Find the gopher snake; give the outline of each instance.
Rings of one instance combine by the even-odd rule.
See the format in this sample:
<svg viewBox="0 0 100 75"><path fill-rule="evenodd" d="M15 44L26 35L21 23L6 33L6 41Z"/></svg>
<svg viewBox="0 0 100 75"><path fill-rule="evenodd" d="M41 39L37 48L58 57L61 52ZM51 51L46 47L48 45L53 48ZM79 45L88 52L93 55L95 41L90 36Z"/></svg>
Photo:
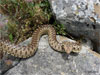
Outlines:
<svg viewBox="0 0 100 75"><path fill-rule="evenodd" d="M40 38L43 34L48 34L49 40L48 38L50 46L54 49L54 50L62 52L66 52L68 54L71 52L76 52L80 50L81 49L81 45L79 43L75 42L67 42L59 43L56 38L56 33L54 28L50 25L43 25L39 27L34 31L34 32L32 36L32 40L30 45L29 43L29 45L24 47L14 46L13 45L3 41L4 40L0 40L0 51L5 52L13 56L20 58L26 58L31 56L34 55L34 54L36 51L38 47L38 43Z"/></svg>

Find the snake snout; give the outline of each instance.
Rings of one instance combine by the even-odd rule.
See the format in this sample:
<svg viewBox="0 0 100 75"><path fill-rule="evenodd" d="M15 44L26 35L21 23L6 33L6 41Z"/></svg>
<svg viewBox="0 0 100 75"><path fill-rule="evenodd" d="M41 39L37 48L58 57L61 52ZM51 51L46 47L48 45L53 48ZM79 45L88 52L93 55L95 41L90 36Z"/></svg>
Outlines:
<svg viewBox="0 0 100 75"><path fill-rule="evenodd" d="M73 51L70 49L68 49L64 51L68 54L66 55L71 55L69 54Z"/></svg>
<svg viewBox="0 0 100 75"><path fill-rule="evenodd" d="M67 53L68 56L72 51L72 48L70 46L64 45L63 46L64 51Z"/></svg>

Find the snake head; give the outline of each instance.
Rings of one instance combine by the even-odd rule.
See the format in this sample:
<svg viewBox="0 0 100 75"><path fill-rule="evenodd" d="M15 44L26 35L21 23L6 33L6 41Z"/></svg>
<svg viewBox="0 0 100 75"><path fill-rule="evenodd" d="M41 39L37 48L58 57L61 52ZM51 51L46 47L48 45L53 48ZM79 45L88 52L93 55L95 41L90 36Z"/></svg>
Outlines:
<svg viewBox="0 0 100 75"><path fill-rule="evenodd" d="M64 41L62 47L67 54L68 54L72 53L70 52L79 53L81 49L81 44L78 42L70 42L66 41L65 43Z"/></svg>

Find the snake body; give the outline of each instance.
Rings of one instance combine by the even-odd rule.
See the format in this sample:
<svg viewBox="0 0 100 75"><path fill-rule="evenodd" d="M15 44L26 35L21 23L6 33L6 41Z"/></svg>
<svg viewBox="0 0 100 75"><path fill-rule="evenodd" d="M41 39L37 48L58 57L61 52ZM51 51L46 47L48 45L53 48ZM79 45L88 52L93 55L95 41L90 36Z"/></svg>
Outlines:
<svg viewBox="0 0 100 75"><path fill-rule="evenodd" d="M81 48L80 44L76 43L67 42L59 43L56 38L56 32L54 28L50 25L43 25L39 27L34 31L34 32L32 36L32 41L31 42L28 46L22 47L16 46L3 41L4 40L0 40L0 51L6 52L7 53L13 56L20 58L27 58L33 55L34 55L34 54L36 51L37 50L40 37L44 34L47 34L48 36L48 40L50 45L53 49L57 51L70 53L72 51L76 51L81 49Z"/></svg>

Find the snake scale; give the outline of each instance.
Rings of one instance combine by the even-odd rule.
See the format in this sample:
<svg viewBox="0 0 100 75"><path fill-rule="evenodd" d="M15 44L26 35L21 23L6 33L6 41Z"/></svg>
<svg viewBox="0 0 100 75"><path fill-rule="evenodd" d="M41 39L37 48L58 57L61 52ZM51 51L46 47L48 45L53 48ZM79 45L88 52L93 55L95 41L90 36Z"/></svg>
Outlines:
<svg viewBox="0 0 100 75"><path fill-rule="evenodd" d="M13 56L20 58L27 58L35 54L36 50L37 50L40 37L44 34L48 34L48 40L51 47L55 50L61 52L66 52L68 54L71 52L76 52L80 51L81 47L81 45L79 43L75 42L67 42L69 41L65 42L59 43L56 38L56 32L54 28L55 27L53 27L50 25L41 25L41 26L37 28L34 32L32 36L32 40L30 44L29 45L24 47L22 46L23 47L13 45L3 41L4 40L0 40L0 52L5 52Z"/></svg>

